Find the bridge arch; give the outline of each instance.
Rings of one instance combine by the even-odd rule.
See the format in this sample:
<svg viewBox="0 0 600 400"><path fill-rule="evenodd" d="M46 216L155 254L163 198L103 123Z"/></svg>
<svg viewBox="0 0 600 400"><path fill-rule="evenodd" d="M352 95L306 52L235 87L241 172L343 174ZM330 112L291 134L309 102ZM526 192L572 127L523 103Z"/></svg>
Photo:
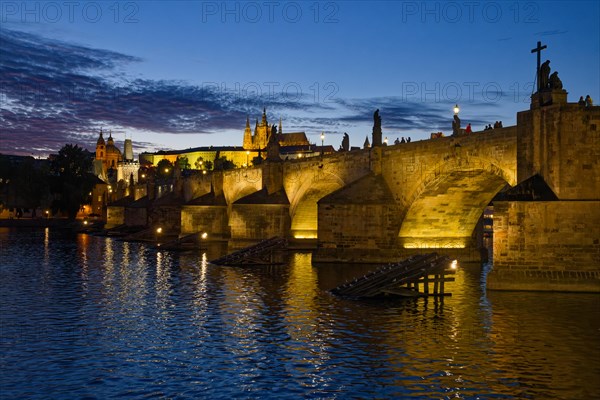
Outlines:
<svg viewBox="0 0 600 400"><path fill-rule="evenodd" d="M256 168L237 169L223 172L223 191L227 204L231 205L236 201L257 191L262 189L262 169L254 167Z"/></svg>
<svg viewBox="0 0 600 400"><path fill-rule="evenodd" d="M286 165L284 173L284 187L290 203L291 233L295 238L316 238L318 229L318 211L317 202L325 196L345 186L349 183L368 173L368 152L354 151L302 160L296 160Z"/></svg>
<svg viewBox="0 0 600 400"><path fill-rule="evenodd" d="M317 202L325 196L345 186L346 182L338 175L331 171L322 168L317 171L301 178L292 198L290 200L291 234L297 238L317 238L318 222L318 211Z"/></svg>
<svg viewBox="0 0 600 400"><path fill-rule="evenodd" d="M408 197L407 206L399 232L399 244L405 248L463 248L470 245L473 231L484 209L498 192L507 184L516 185L515 175L489 160L479 157L462 158L458 157L449 157L445 160L437 164L426 172L418 185Z"/></svg>

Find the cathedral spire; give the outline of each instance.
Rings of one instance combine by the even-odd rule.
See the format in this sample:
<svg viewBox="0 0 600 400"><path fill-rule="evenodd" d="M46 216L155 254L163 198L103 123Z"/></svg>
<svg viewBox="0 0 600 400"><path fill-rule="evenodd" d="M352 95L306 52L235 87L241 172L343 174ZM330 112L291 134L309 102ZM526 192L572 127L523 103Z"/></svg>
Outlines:
<svg viewBox="0 0 600 400"><path fill-rule="evenodd" d="M266 107L264 107L263 110L262 119L261 124L264 126L268 126L267 121L266 111Z"/></svg>
<svg viewBox="0 0 600 400"><path fill-rule="evenodd" d="M243 144L243 148L247 150L252 149L253 149L253 141L252 132L250 127L249 116L247 116L246 126L244 131Z"/></svg>

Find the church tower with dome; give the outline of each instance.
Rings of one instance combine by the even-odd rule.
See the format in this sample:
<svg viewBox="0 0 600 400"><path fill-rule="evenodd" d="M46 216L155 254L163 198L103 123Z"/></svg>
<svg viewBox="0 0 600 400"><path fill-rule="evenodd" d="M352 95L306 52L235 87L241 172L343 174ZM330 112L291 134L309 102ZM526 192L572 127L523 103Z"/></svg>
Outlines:
<svg viewBox="0 0 600 400"><path fill-rule="evenodd" d="M112 132L109 133L109 138L105 141L103 137L103 132L101 128L98 140L96 145L95 160L101 162L102 166L102 175L106 177L108 170L112 169L116 170L119 164L122 160L122 154L120 150L115 146L114 141L112 137Z"/></svg>

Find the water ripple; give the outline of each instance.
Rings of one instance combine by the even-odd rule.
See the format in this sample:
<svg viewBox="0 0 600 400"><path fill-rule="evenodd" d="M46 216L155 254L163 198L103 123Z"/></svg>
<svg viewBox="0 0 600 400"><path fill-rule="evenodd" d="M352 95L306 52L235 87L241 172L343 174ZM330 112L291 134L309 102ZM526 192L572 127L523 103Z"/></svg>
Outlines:
<svg viewBox="0 0 600 400"><path fill-rule="evenodd" d="M348 275L350 266L312 267L309 253L291 253L288 264L282 267L245 269L207 265L207 254L181 254L153 250L141 244L47 230L19 231L0 229L0 392L3 398L252 398L499 398L591 398L600 391L600 297L592 295L484 292L480 267L463 268L449 287L454 296L443 299L388 299L380 301L355 301L334 297L324 290Z"/></svg>

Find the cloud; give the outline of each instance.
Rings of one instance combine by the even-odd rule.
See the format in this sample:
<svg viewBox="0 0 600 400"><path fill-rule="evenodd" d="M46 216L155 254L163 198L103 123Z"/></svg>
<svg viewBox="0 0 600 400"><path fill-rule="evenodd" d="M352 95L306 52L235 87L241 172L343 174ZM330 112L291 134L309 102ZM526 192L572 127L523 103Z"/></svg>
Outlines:
<svg viewBox="0 0 600 400"><path fill-rule="evenodd" d="M23 154L46 154L58 151L65 143L73 143L89 149L94 149L99 127L121 132L130 130L160 134L216 134L240 130L240 141L246 117L258 118L263 107L267 107L271 124L280 117L284 118L284 131L326 132L333 134L360 130L360 134L369 130L374 110L379 108L383 119L383 127L389 131L421 130L425 132L447 129L450 124L448 113L454 103L450 101L427 102L396 97L385 97L361 99L334 99L328 102L317 102L308 94L275 94L229 90L208 84L200 86L177 80L153 80L129 76L126 69L143 62L141 58L108 50L98 49L46 38L35 34L0 28L0 103L0 153ZM152 152L157 145L149 142L136 142L136 147ZM472 101L470 107L491 106L488 102Z"/></svg>
<svg viewBox="0 0 600 400"><path fill-rule="evenodd" d="M2 141L0 145L0 152L28 152L34 142L39 149L56 151L68 141L88 147L96 142L90 133L101 126L116 127L161 133L212 133L227 129L240 129L247 115L253 115L264 106L293 110L305 109L309 107L326 108L323 104L308 104L306 99L266 98L249 93L237 93L208 86L200 87L177 81L138 79L129 79L122 71L128 64L142 62L139 58L107 50L95 49L44 38L33 34L4 29L0 29L0 40L3 56L0 60L0 100L3 106L0 115Z"/></svg>

